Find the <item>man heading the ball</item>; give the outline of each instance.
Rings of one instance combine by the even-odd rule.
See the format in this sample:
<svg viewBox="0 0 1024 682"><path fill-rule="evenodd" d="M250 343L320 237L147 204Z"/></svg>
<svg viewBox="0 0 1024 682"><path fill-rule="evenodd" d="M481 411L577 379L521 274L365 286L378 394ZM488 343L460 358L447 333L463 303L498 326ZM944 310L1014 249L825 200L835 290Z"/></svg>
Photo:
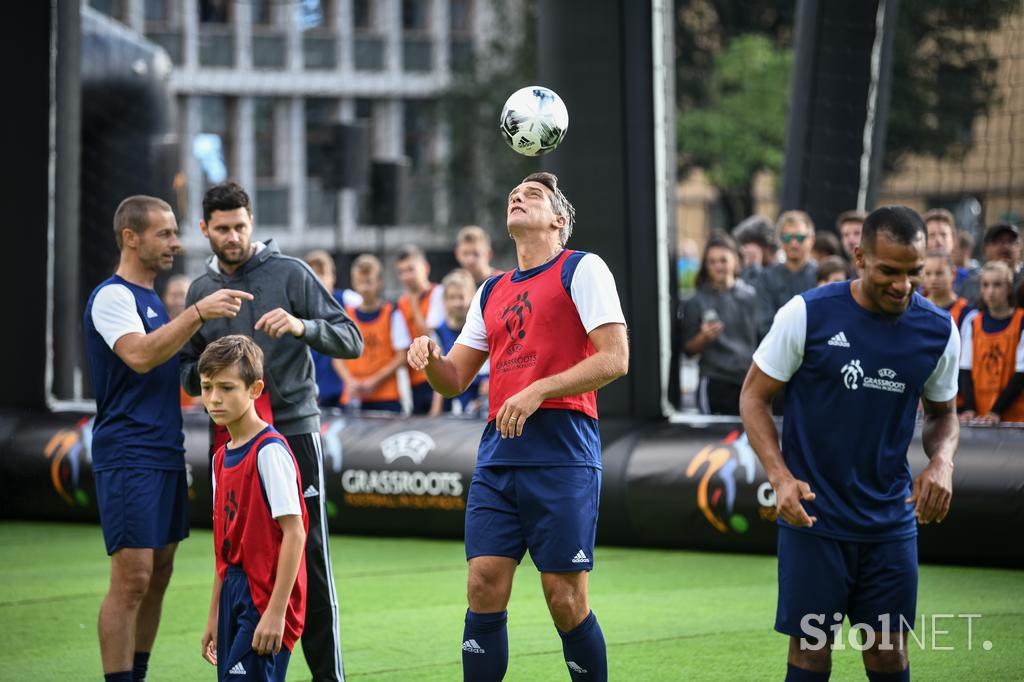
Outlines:
<svg viewBox="0 0 1024 682"><path fill-rule="evenodd" d="M607 664L604 637L588 602L588 571L592 570L601 475L600 446L595 391L626 373L629 364L626 328L612 274L599 256L564 248L573 228L574 210L550 173L532 173L508 195L507 228L516 245L518 269L489 278L475 293L464 329L445 357L436 342L425 335L414 340L408 353L411 367L424 370L432 387L449 398L464 391L490 356L490 413L479 447L477 466L468 495L465 532L468 567L468 602L462 648L464 679L477 682L503 679L508 664L507 608L515 569L528 548L538 570L548 607L562 641L566 664L572 680L607 680Z"/></svg>

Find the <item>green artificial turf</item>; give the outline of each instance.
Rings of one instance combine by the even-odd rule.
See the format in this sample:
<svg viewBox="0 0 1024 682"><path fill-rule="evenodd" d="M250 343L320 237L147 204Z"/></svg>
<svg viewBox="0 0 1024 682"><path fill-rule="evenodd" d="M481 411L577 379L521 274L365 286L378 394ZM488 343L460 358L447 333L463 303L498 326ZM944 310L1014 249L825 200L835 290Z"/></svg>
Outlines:
<svg viewBox="0 0 1024 682"><path fill-rule="evenodd" d="M599 547L591 580L591 602L607 638L610 678L629 682L691 680L769 680L784 678L786 639L772 630L776 593L774 557ZM460 541L334 536L331 552L341 604L341 626L347 677L354 680L395 681L461 680L461 640L465 600L465 561ZM98 526L0 522L0 680L101 680L95 621L108 579L109 565ZM1010 680L1024 677L1024 571L934 566L921 567L918 613L924 613L924 652L911 642L912 671L916 680ZM199 640L206 616L213 563L210 532L199 529L180 548L150 669L149 680L215 680L214 669L200 658ZM569 680L558 639L543 602L537 573L527 558L518 574L509 611L509 681ZM859 653L849 648L834 653L833 680L865 680ZM954 650L933 650L931 614L982 614L972 622L972 650L968 650L966 619L939 618L936 645ZM311 679L298 648L292 660L287 680Z"/></svg>

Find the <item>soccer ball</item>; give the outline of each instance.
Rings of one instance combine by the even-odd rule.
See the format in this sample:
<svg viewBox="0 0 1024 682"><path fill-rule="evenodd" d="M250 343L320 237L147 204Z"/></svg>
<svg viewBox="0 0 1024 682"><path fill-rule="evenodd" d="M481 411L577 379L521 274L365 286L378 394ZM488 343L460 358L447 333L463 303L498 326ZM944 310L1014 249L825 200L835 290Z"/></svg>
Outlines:
<svg viewBox="0 0 1024 682"><path fill-rule="evenodd" d="M564 138L568 125L568 113L565 105L556 92L543 86L529 86L516 91L507 100L501 113L499 128L507 144L516 152L528 156L539 156L554 150Z"/></svg>

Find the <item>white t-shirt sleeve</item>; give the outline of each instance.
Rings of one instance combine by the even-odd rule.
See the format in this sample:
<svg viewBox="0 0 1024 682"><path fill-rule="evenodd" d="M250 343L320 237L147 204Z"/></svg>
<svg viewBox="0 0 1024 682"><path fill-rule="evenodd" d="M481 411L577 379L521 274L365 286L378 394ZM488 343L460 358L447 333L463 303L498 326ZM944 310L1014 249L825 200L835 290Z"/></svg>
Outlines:
<svg viewBox="0 0 1024 682"><path fill-rule="evenodd" d="M404 350L409 348L411 344L411 337L408 326L405 319L400 310L396 307L392 313L391 324L391 339L393 350Z"/></svg>
<svg viewBox="0 0 1024 682"><path fill-rule="evenodd" d="M570 295L577 308L580 318L587 333L605 324L613 323L626 324L622 311L613 276L604 261L597 254L588 253L582 257L575 270L570 286Z"/></svg>
<svg viewBox="0 0 1024 682"><path fill-rule="evenodd" d="M951 332L946 347L935 368L925 383L922 394L925 399L935 402L944 402L954 399L958 392L958 367L961 354L960 344L961 340L959 331L954 320L950 317Z"/></svg>
<svg viewBox="0 0 1024 682"><path fill-rule="evenodd" d="M973 334L974 318L981 313L977 310L972 310L967 314L962 323L960 332L961 338L960 346L961 350L959 364L959 369L970 370L973 368Z"/></svg>
<svg viewBox="0 0 1024 682"><path fill-rule="evenodd" d="M296 483L296 472L293 459L287 450L279 443L270 442L260 448L258 455L257 465L270 508L271 516L275 518L287 515L301 515L301 510Z"/></svg>
<svg viewBox="0 0 1024 682"><path fill-rule="evenodd" d="M476 292L469 307L465 324L455 342L480 351L489 352L486 329L481 308L481 300L483 285Z"/></svg>
<svg viewBox="0 0 1024 682"><path fill-rule="evenodd" d="M134 297L129 289L121 284L111 284L104 287L97 293L92 305L91 314L93 324L112 351L117 341L123 336L134 333L145 334L146 330L139 315Z"/></svg>
<svg viewBox="0 0 1024 682"><path fill-rule="evenodd" d="M436 329L444 323L446 318L446 311L444 301L444 287L440 285L436 285L432 289L426 317L426 324L429 329Z"/></svg>
<svg viewBox="0 0 1024 682"><path fill-rule="evenodd" d="M352 289L347 288L342 291L341 297L342 296L341 302L344 307L357 307L362 304L363 300L362 296Z"/></svg>
<svg viewBox="0 0 1024 682"><path fill-rule="evenodd" d="M753 355L753 360L762 372L778 381L787 382L799 368L802 363L805 348L807 319L806 303L802 296L796 295L778 310L770 329Z"/></svg>

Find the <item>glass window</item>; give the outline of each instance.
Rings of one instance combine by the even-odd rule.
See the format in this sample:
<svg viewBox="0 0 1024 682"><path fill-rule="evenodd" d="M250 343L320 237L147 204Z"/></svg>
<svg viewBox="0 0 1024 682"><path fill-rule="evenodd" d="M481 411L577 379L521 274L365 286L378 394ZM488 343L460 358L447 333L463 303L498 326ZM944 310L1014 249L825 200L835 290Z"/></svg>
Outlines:
<svg viewBox="0 0 1024 682"><path fill-rule="evenodd" d="M232 126L232 101L225 97L209 96L201 96L200 101L200 132L193 141L193 154L200 163L207 185L211 185L226 180L231 166L231 151L233 143Z"/></svg>
<svg viewBox="0 0 1024 682"><path fill-rule="evenodd" d="M405 154L409 159L411 171L416 171L426 168L432 162L431 153L431 146L433 138L433 130L434 108L433 103L421 100L405 100L404 139Z"/></svg>
<svg viewBox="0 0 1024 682"><path fill-rule="evenodd" d="M374 21L373 4L371 0L352 0L352 18L353 30L358 31L368 31L373 29Z"/></svg>
<svg viewBox="0 0 1024 682"><path fill-rule="evenodd" d="M123 19L123 10L121 0L90 0L89 5L94 9L106 15L119 20Z"/></svg>
<svg viewBox="0 0 1024 682"><path fill-rule="evenodd" d="M306 30L330 27L333 17L332 11L333 7L329 0L299 0L296 9L298 13L298 24L302 30Z"/></svg>
<svg viewBox="0 0 1024 682"><path fill-rule="evenodd" d="M144 11L144 17L147 22L165 23L168 19L166 0L145 0Z"/></svg>
<svg viewBox="0 0 1024 682"><path fill-rule="evenodd" d="M472 0L450 0L450 8L449 12L450 24L450 32L453 34L470 34L472 26L472 13L473 5Z"/></svg>
<svg viewBox="0 0 1024 682"><path fill-rule="evenodd" d="M273 0L251 0L251 20L254 26L272 26L275 22L274 4Z"/></svg>
<svg viewBox="0 0 1024 682"><path fill-rule="evenodd" d="M328 127L334 118L335 101L330 99L310 98L305 101L306 158L307 164L307 177L322 177L323 171L327 161L325 145L328 141L329 132Z"/></svg>
<svg viewBox="0 0 1024 682"><path fill-rule="evenodd" d="M225 24L229 22L230 14L230 0L200 0L199 4L200 22L212 24Z"/></svg>
<svg viewBox="0 0 1024 682"><path fill-rule="evenodd" d="M402 0L402 26L404 31L426 31L430 25L430 4L429 0Z"/></svg>
<svg viewBox="0 0 1024 682"><path fill-rule="evenodd" d="M257 178L273 178L275 174L275 117L276 103L274 99L266 97L254 98L253 114L254 118L255 144L255 169Z"/></svg>

